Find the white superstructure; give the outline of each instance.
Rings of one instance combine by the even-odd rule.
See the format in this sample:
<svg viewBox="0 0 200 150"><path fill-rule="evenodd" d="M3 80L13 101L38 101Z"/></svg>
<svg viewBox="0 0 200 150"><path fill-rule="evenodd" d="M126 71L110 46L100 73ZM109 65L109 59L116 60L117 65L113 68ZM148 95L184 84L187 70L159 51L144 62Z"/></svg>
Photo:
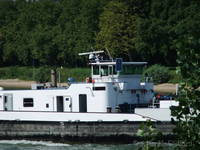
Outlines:
<svg viewBox="0 0 200 150"><path fill-rule="evenodd" d="M143 69L147 62L124 62L95 60L90 62L91 68L91 77L88 77L86 81L81 83L71 83L69 87L65 88L55 88L28 90L4 90L0 91L0 120L10 119L13 120L27 120L27 116L29 113L30 117L28 120L41 120L50 121L61 120L65 121L70 120L86 120L91 121L94 117L93 121L101 120L104 121L108 121L110 116L110 121L119 121L123 120L123 115L113 113L116 112L133 113L136 107L147 107L152 104L153 94L153 83L149 82L141 82L141 74ZM146 118L144 116L135 114L124 114L124 120L137 121L143 121L150 118L155 119L150 116Z"/></svg>

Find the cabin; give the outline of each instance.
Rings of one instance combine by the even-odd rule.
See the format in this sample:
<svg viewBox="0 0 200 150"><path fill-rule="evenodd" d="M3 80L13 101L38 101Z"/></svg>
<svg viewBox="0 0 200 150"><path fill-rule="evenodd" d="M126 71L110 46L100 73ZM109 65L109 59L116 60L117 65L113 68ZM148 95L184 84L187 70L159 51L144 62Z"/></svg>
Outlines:
<svg viewBox="0 0 200 150"><path fill-rule="evenodd" d="M146 81L141 83L141 75L143 70L147 63L148 62L122 62L123 61L119 60L114 61L92 61L89 63L91 66L91 76L87 78L85 82L75 82L71 83L68 87L58 88L45 88L26 90L0 90L0 111L24 111L67 112L111 112L134 113L135 107L147 107L152 103L153 95L154 95L153 88L153 83Z"/></svg>

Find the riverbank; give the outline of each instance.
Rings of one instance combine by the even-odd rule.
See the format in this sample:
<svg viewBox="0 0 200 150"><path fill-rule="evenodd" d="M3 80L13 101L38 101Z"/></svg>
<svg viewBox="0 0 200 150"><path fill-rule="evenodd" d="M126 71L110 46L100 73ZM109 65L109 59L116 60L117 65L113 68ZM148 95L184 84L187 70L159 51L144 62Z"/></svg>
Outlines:
<svg viewBox="0 0 200 150"><path fill-rule="evenodd" d="M162 84L154 85L154 91L158 93L168 93L175 94L176 92L176 84L168 83L164 83Z"/></svg>
<svg viewBox="0 0 200 150"><path fill-rule="evenodd" d="M16 79L6 79L4 80L0 80L0 87L2 87L6 89L30 89L32 84L36 83L36 81L28 81ZM176 91L176 84L169 83L165 83L163 84L155 85L154 87L154 91L158 93L175 93ZM57 85L66 86L66 83L60 83L62 84L57 83L59 84Z"/></svg>
<svg viewBox="0 0 200 150"><path fill-rule="evenodd" d="M0 87L3 87L5 89L31 89L31 86L32 84L36 84L38 82L34 81L28 81L16 79L6 79L4 80L0 80ZM58 86L67 86L67 83L58 83Z"/></svg>
<svg viewBox="0 0 200 150"><path fill-rule="evenodd" d="M27 81L16 79L3 79L5 80L0 80L0 87L2 87L6 89L9 88L7 89L11 88L15 89L13 88L19 89L17 88L21 89L20 88L24 89L28 89L31 88L31 85L37 82L33 81Z"/></svg>

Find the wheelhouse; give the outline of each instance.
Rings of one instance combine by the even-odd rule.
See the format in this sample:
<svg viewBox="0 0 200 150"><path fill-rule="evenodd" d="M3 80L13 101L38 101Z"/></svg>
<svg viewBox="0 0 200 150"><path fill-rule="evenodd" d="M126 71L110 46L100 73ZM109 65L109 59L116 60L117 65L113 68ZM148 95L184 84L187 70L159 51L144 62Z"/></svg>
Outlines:
<svg viewBox="0 0 200 150"><path fill-rule="evenodd" d="M96 76L94 77L101 76L99 77L106 76L112 76L129 75L141 75L143 73L145 66L146 68L147 62L123 62L122 65L122 70L120 71L116 71L116 62L97 62L95 63L91 63L91 76Z"/></svg>

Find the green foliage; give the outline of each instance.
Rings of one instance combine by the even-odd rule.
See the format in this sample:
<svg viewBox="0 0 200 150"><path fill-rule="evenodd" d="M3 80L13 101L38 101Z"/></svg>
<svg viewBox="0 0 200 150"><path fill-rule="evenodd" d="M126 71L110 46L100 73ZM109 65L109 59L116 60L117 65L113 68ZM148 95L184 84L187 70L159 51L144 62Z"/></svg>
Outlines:
<svg viewBox="0 0 200 150"><path fill-rule="evenodd" d="M144 141L144 142L143 146L138 149L139 150L160 150L164 148L160 145L162 144L157 144L153 145L148 142L150 142L158 139L162 137L162 133L155 129L155 127L153 127L153 123L150 121L148 121L146 122L140 126L140 127L137 132L137 136L142 137L142 138Z"/></svg>
<svg viewBox="0 0 200 150"><path fill-rule="evenodd" d="M6 67L0 68L0 78L3 79L14 79L18 78L24 80L33 80L33 74L32 76L33 71L32 68L22 67L12 66L14 67Z"/></svg>
<svg viewBox="0 0 200 150"><path fill-rule="evenodd" d="M171 22L170 18L173 18L176 13L172 11L176 10L176 1L168 0L164 1L154 0L145 7L147 7L149 11L147 12L145 17L142 17L137 20L137 35L135 39L136 45L135 45L138 52L143 56L143 60L147 61L154 64L159 61L159 64L171 65L176 65L176 50L174 44L173 46L173 41L175 37L175 34L173 30L172 31L173 26L178 22Z"/></svg>
<svg viewBox="0 0 200 150"><path fill-rule="evenodd" d="M143 76L153 77L152 78L154 83L156 84L161 83L165 83L169 81L170 77L170 72L168 68L157 64L155 65L154 65L148 68L144 71Z"/></svg>
<svg viewBox="0 0 200 150"><path fill-rule="evenodd" d="M86 68L65 68L61 69L57 69L57 73L59 70L61 74L61 81L63 82L67 82L67 80L69 77L73 77L75 80L76 81L84 82L86 81L86 77L89 77L90 75L90 69Z"/></svg>
<svg viewBox="0 0 200 150"><path fill-rule="evenodd" d="M102 49L108 49L113 57L117 57L122 56L126 59L129 58L129 60L132 60L131 52L134 50L134 44L133 40L135 29L134 31L136 18L134 15L130 13L128 5L127 6L124 2L116 1L110 1L104 8L104 10L100 17L100 21L99 28L100 26L100 31L97 36L97 48Z"/></svg>
<svg viewBox="0 0 200 150"><path fill-rule="evenodd" d="M86 63L86 58L76 55L80 52L90 51L91 47L105 50L108 49L113 57L121 57L125 60L143 61L147 61L151 64L161 64L167 66L176 66L177 51L177 47L188 47L180 43L186 43L194 39L198 39L198 28L199 24L198 20L199 14L198 6L190 7L190 5L199 5L193 0L188 2L183 0L167 0L163 1L157 0L108 0L60 0L56 1L50 0L30 1L22 0L10 1L2 0L0 4L0 66L45 66L45 65L57 67L61 66L74 67L83 67ZM192 30L197 30L196 32L188 32ZM194 44L198 45L198 40ZM172 80L180 80L176 78Z"/></svg>
<svg viewBox="0 0 200 150"><path fill-rule="evenodd" d="M199 63L200 57L200 50L199 52L200 42L199 38L200 32L200 19L199 21L200 13L200 1L191 0L193 1L179 3L181 4L176 6L183 9L179 9L181 18L180 22L176 26L176 33L178 36L174 43L176 45L177 49L179 69L177 70L182 74L182 79L180 83L181 89L179 93L179 107L172 107L172 113L177 119L176 123L177 127L175 131L179 138L181 145L178 149L187 149L194 150L199 149L200 145L200 88L199 90L200 82L200 61Z"/></svg>
<svg viewBox="0 0 200 150"><path fill-rule="evenodd" d="M27 67L19 67L15 66L13 67L8 67L0 68L0 78L3 79L18 79L16 78L23 80L34 80L38 82L45 82L50 81L50 68L44 67L35 68Z"/></svg>
<svg viewBox="0 0 200 150"><path fill-rule="evenodd" d="M51 69L46 67L42 67L35 69L33 72L33 79L38 82L41 83L49 82L50 80L50 75Z"/></svg>
<svg viewBox="0 0 200 150"><path fill-rule="evenodd" d="M51 0L33 1L20 0L12 1L2 0L0 4L0 65L7 66L15 65L26 66L43 66L45 65L57 67L63 65L70 67L83 67L87 60L76 55L80 52L90 51L91 47L104 50L108 49L113 57L121 57L125 60L144 61L148 61L152 64L158 63L171 66L175 66L176 52L174 41L177 37L176 26L179 22L181 15L180 9L186 5L182 2L170 0L163 1L155 0L152 1L148 0L108 0L66 0L68 1L61 0L55 1ZM180 2L181 6L179 10L175 8Z"/></svg>
<svg viewBox="0 0 200 150"><path fill-rule="evenodd" d="M25 66L30 65L41 66L45 65L52 66L59 66L63 65L68 66L83 66L85 59L78 56L79 52L87 51L95 46L95 36L98 29L98 17L106 0L96 0L92 1L88 0L75 0L61 1L63 0L55 1L51 0L33 1L17 0L15 1L0 1L0 23L0 52L3 62L0 62L3 65L20 65Z"/></svg>
<svg viewBox="0 0 200 150"><path fill-rule="evenodd" d="M47 66L34 68L30 67L20 67L16 66L14 67L6 67L0 68L0 79L15 79L17 78L23 80L33 80L39 82L49 82L50 80L50 72L52 68ZM86 68L57 68L57 78L60 71L60 76L61 82L67 82L67 78L69 77L73 77L76 81L85 81L86 77L90 76L90 69Z"/></svg>
<svg viewBox="0 0 200 150"><path fill-rule="evenodd" d="M175 67L175 70L174 68L172 69L169 68L170 78L171 79L167 82L172 83L178 83L182 80L182 76L181 76L180 72L177 72Z"/></svg>

